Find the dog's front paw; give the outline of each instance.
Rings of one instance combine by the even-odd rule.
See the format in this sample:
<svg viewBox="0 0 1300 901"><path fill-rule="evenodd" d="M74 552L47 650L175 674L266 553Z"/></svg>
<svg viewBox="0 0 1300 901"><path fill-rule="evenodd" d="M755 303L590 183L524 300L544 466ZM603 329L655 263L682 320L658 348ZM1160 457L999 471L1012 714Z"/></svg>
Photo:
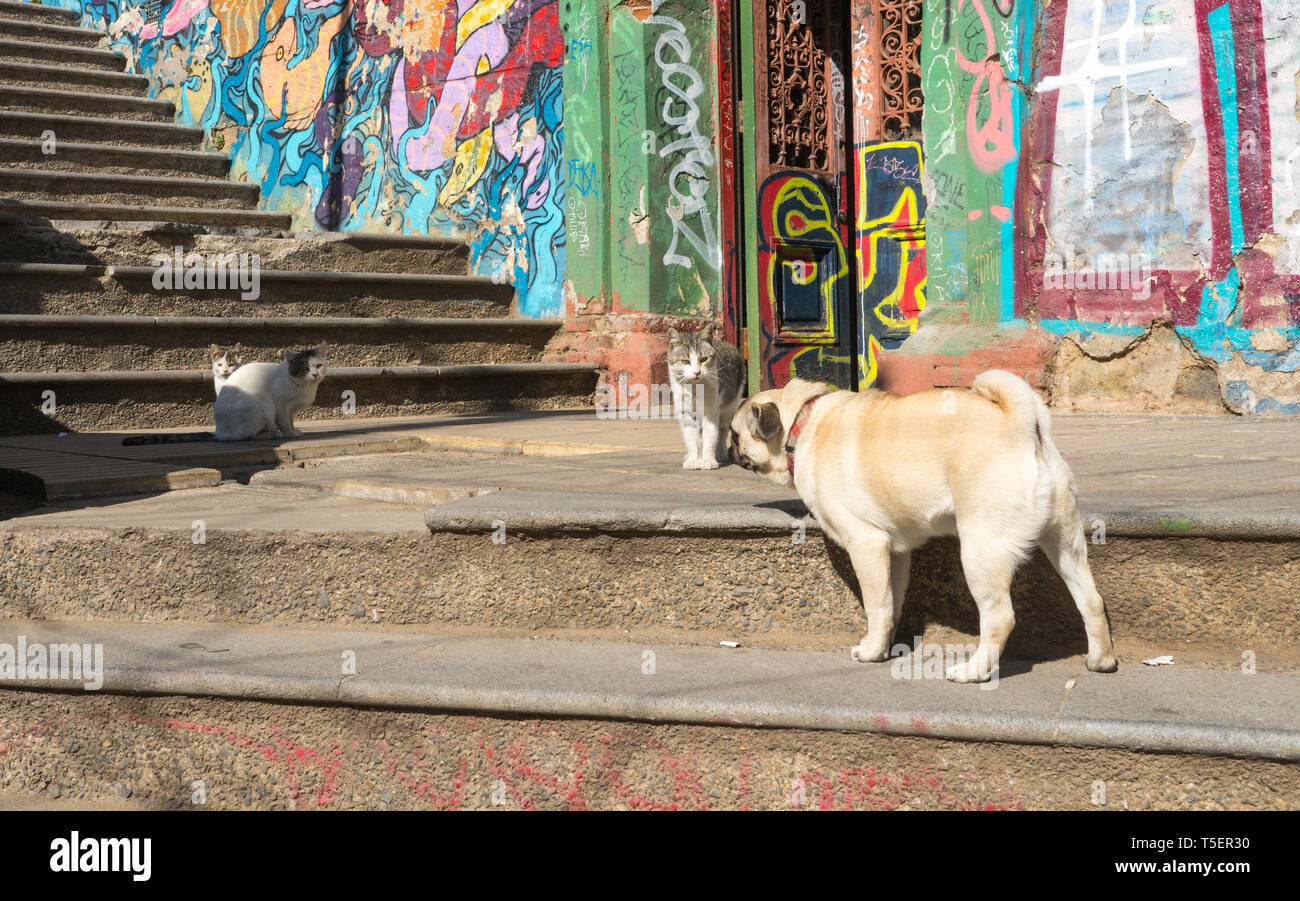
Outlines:
<svg viewBox="0 0 1300 901"><path fill-rule="evenodd" d="M945 673L947 680L960 683L976 683L988 681L988 674L982 674L974 660L965 663L955 664L947 668Z"/></svg>
<svg viewBox="0 0 1300 901"><path fill-rule="evenodd" d="M863 663L872 662L882 662L888 659L888 653L877 648L869 646L864 643L851 648L850 653L851 657L854 661Z"/></svg>
<svg viewBox="0 0 1300 901"><path fill-rule="evenodd" d="M1097 661L1087 660L1087 667L1090 671L1104 673L1111 673L1117 671L1118 667L1118 663L1116 658L1112 656L1100 657Z"/></svg>

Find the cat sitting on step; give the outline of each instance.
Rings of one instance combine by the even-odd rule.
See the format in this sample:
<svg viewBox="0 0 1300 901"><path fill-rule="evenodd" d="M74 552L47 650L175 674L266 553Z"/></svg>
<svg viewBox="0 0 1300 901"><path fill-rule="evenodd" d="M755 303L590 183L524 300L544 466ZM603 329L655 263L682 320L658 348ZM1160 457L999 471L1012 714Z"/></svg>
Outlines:
<svg viewBox="0 0 1300 901"><path fill-rule="evenodd" d="M300 410L314 402L317 391L326 371L326 344L322 341L317 347L299 351L285 349L280 363L252 363L241 366L225 383L214 406L215 431L213 437L219 441L237 441L270 436L297 437L302 434L293 425L294 418Z"/></svg>
<svg viewBox="0 0 1300 901"><path fill-rule="evenodd" d="M122 440L123 446L195 441L236 441L273 437L298 438L302 433L294 427L293 420L299 411L312 403L326 372L326 343L322 342L315 347L299 351L284 349L280 363L249 363L241 366L221 385L214 408L215 431L177 434L135 435Z"/></svg>
<svg viewBox="0 0 1300 901"><path fill-rule="evenodd" d="M667 357L671 387L687 452L683 464L683 469L696 470L717 469L727 458L727 428L741 400L745 384L744 364L740 352L715 333L716 325L710 324L696 333L682 333L670 328L668 334L670 344Z"/></svg>
<svg viewBox="0 0 1300 901"><path fill-rule="evenodd" d="M212 343L210 351L215 392L218 396L222 388L232 374L245 362L240 352L240 345L236 344L228 348L224 348Z"/></svg>

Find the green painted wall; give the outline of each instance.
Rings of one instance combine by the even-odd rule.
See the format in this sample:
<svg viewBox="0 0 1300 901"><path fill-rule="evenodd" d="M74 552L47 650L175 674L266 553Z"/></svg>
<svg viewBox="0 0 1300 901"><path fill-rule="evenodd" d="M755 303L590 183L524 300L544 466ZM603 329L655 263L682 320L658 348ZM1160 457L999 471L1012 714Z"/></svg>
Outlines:
<svg viewBox="0 0 1300 901"><path fill-rule="evenodd" d="M610 309L685 316L714 316L718 312L723 286L720 244L720 185L717 136L716 17L708 0L665 0L652 11L649 2L612 4L607 0L562 0L561 20L566 39L565 94L566 219L568 262L566 292L578 304L601 297Z"/></svg>
<svg viewBox="0 0 1300 901"><path fill-rule="evenodd" d="M1032 60L1028 48L1034 5L1033 0L925 0L922 69L925 104L923 121L927 203L927 310L922 323L960 321L998 322L1012 319L1015 293L1014 241L1014 203L1022 124L1027 106L1026 84Z"/></svg>

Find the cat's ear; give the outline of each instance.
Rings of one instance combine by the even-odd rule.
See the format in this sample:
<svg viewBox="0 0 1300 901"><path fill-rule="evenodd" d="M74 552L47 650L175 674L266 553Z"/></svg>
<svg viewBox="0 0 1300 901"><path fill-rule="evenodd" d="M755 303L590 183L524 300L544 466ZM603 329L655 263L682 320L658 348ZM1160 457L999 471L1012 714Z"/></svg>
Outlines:
<svg viewBox="0 0 1300 901"><path fill-rule="evenodd" d="M210 353L211 361L215 363L219 359L226 354L226 350L215 344L211 344L209 349Z"/></svg>
<svg viewBox="0 0 1300 901"><path fill-rule="evenodd" d="M283 361L287 361L293 357L296 352L291 348L283 348L281 351L281 358Z"/></svg>
<svg viewBox="0 0 1300 901"><path fill-rule="evenodd" d="M758 440L766 442L781 432L781 423L778 407L773 403L750 404L748 415L748 425L751 435Z"/></svg>
<svg viewBox="0 0 1300 901"><path fill-rule="evenodd" d="M714 338L715 323L710 322L700 331L699 336L700 340L707 342L712 343Z"/></svg>
<svg viewBox="0 0 1300 901"><path fill-rule="evenodd" d="M675 327L669 327L668 332L668 338L671 343L678 343L680 339L680 334Z"/></svg>
<svg viewBox="0 0 1300 901"><path fill-rule="evenodd" d="M322 358L326 357L327 347L327 341L322 341L313 348L313 353Z"/></svg>

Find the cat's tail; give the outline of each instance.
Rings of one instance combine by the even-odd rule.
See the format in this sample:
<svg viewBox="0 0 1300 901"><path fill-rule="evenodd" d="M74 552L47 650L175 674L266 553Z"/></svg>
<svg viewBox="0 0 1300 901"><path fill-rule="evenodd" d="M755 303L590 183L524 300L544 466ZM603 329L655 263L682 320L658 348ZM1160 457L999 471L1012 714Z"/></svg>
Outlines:
<svg viewBox="0 0 1300 901"><path fill-rule="evenodd" d="M161 433L130 436L122 440L122 446L129 446L161 444L187 442L210 441L216 440L214 432L193 432L191 433Z"/></svg>

